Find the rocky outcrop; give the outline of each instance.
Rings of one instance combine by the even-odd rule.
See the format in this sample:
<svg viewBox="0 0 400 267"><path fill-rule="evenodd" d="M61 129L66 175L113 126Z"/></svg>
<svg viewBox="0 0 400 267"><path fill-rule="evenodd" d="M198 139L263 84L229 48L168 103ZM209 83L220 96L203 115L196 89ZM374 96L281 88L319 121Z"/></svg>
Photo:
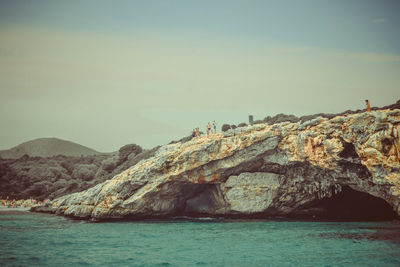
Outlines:
<svg viewBox="0 0 400 267"><path fill-rule="evenodd" d="M400 127L400 109L375 111L349 115L337 116L331 119L319 117L309 121L296 123L286 122L272 125L264 124L243 127L206 137L197 138L184 143L180 142L160 147L154 157L142 161L111 179L85 191L65 196L54 200L50 206L37 209L69 216L97 219L134 218L183 215L236 216L285 216L293 214L300 214L311 207L316 201L338 194L344 186L369 194L384 200L400 215L400 145L399 141Z"/></svg>

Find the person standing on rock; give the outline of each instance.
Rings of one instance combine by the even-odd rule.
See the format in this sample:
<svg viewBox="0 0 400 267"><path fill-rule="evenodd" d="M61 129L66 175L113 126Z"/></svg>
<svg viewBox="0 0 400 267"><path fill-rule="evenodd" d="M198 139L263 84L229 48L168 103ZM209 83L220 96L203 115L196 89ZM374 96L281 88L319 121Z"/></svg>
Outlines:
<svg viewBox="0 0 400 267"><path fill-rule="evenodd" d="M366 106L366 112L370 112L371 111L370 106L369 100L367 100L369 99L365 100Z"/></svg>
<svg viewBox="0 0 400 267"><path fill-rule="evenodd" d="M206 127L206 131L207 137L209 137L210 127L210 123L208 123Z"/></svg>
<svg viewBox="0 0 400 267"><path fill-rule="evenodd" d="M217 125L214 119L213 126L214 130L214 134L216 134L216 131Z"/></svg>
<svg viewBox="0 0 400 267"><path fill-rule="evenodd" d="M192 134L192 138L195 138L196 137L196 133L195 129L193 129Z"/></svg>

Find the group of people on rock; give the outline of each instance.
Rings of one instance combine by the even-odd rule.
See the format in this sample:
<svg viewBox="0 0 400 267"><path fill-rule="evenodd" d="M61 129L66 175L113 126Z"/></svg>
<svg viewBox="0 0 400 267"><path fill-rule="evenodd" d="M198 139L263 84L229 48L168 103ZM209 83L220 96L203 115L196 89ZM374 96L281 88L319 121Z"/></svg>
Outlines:
<svg viewBox="0 0 400 267"><path fill-rule="evenodd" d="M212 126L209 121L208 124L206 126L206 132L208 138L209 136L209 135L213 133L216 134L216 130L217 124L214 119ZM201 136L201 133L198 127L194 129L193 128L192 134L192 138L199 137ZM371 111L370 104L369 100L365 100L366 107L366 111L369 112ZM345 116L347 115L346 113Z"/></svg>
<svg viewBox="0 0 400 267"><path fill-rule="evenodd" d="M211 126L210 121L206 126L206 132L208 138L211 133L217 134L216 133L217 124L215 120L214 120ZM194 138L196 137L200 137L201 135L199 128L195 128L197 129L193 129L192 133L192 137Z"/></svg>

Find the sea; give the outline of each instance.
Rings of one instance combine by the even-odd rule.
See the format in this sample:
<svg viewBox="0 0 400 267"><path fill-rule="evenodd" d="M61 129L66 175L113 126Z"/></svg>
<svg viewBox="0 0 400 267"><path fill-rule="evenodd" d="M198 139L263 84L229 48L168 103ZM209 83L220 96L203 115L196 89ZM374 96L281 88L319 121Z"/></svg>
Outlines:
<svg viewBox="0 0 400 267"><path fill-rule="evenodd" d="M206 218L177 218L169 220L105 222L92 223L87 221L75 220L53 215L25 212L1 212L0 217L0 266L7 266L400 266L400 221L362 222L304 221L272 220L230 220Z"/></svg>

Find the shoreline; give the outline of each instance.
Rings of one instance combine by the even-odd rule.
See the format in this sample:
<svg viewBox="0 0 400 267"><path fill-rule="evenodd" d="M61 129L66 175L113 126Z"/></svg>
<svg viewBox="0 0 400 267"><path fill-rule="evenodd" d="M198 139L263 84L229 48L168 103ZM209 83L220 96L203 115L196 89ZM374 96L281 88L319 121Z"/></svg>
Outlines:
<svg viewBox="0 0 400 267"><path fill-rule="evenodd" d="M0 206L0 216L3 215L23 214L27 214L32 212L30 212L31 207L12 207Z"/></svg>
<svg viewBox="0 0 400 267"><path fill-rule="evenodd" d="M31 208L32 207L12 207L0 206L0 212L15 211L25 212L29 212Z"/></svg>

